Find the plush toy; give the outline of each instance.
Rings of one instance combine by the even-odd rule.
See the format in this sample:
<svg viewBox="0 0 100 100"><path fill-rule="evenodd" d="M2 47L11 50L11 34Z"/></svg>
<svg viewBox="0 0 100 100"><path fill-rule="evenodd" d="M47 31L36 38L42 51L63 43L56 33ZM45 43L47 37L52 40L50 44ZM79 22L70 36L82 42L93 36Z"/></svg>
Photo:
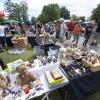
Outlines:
<svg viewBox="0 0 100 100"><path fill-rule="evenodd" d="M72 57L73 53L73 49L69 47L68 47L65 54L65 60L66 58L69 59Z"/></svg>
<svg viewBox="0 0 100 100"><path fill-rule="evenodd" d="M69 47L67 49L67 53L73 53L73 49Z"/></svg>
<svg viewBox="0 0 100 100"><path fill-rule="evenodd" d="M8 83L6 78L2 75L0 75L0 87L4 89L5 88L6 88Z"/></svg>
<svg viewBox="0 0 100 100"><path fill-rule="evenodd" d="M59 59L63 59L64 57L64 55L66 51L66 49L62 47L61 49L60 47L59 54Z"/></svg>
<svg viewBox="0 0 100 100"><path fill-rule="evenodd" d="M19 65L16 69L16 71L19 73L21 73L25 70L27 70L27 66L24 64Z"/></svg>
<svg viewBox="0 0 100 100"><path fill-rule="evenodd" d="M23 86L27 84L29 85L29 88L33 88L32 83L34 81L37 79L35 75L33 75L33 73L27 71L27 70L26 66L20 65L22 66L18 66L17 69L16 69L19 74L17 75L16 82L18 85Z"/></svg>

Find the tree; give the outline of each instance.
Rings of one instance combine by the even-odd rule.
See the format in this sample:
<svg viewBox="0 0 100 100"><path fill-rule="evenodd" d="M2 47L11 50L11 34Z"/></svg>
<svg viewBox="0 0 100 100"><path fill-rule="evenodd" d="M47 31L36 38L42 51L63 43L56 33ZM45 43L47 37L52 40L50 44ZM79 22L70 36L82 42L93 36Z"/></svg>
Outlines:
<svg viewBox="0 0 100 100"><path fill-rule="evenodd" d="M73 21L78 21L79 17L78 19L78 15L77 17L74 13L71 17L71 19L75 20Z"/></svg>
<svg viewBox="0 0 100 100"><path fill-rule="evenodd" d="M41 14L37 17L37 21L39 21L43 23L47 22L46 19L45 20L43 14Z"/></svg>
<svg viewBox="0 0 100 100"><path fill-rule="evenodd" d="M28 12L27 14L28 10L28 6L26 2L24 1L20 2L21 13L22 15L22 20L23 20L27 21L28 19Z"/></svg>
<svg viewBox="0 0 100 100"><path fill-rule="evenodd" d="M36 23L36 19L33 15L33 17L31 17L31 21L34 23Z"/></svg>
<svg viewBox="0 0 100 100"><path fill-rule="evenodd" d="M8 14L8 19L12 19L20 21L21 20L28 20L28 16L27 11L28 10L27 3L23 1L21 2L19 3L21 4L16 3L12 3L11 0L8 0L5 4L5 10ZM9 8L9 3L11 6ZM11 5L11 4L12 4L13 5Z"/></svg>
<svg viewBox="0 0 100 100"><path fill-rule="evenodd" d="M98 3L97 8L93 9L91 17L91 19L96 21L96 22L100 20L100 3L99 5Z"/></svg>
<svg viewBox="0 0 100 100"><path fill-rule="evenodd" d="M61 7L60 12L60 17L65 19L69 19L70 17L70 11L67 11L69 10L65 8L67 7Z"/></svg>
<svg viewBox="0 0 100 100"><path fill-rule="evenodd" d="M15 3L12 7L12 10L9 16L8 15L8 19L10 19L19 20L20 22L21 18L21 8L19 4Z"/></svg>
<svg viewBox="0 0 100 100"><path fill-rule="evenodd" d="M85 16L80 16L79 19L80 20L83 22L85 22Z"/></svg>
<svg viewBox="0 0 100 100"><path fill-rule="evenodd" d="M46 5L43 7L42 12L38 17L39 20L45 23L46 22L52 21L56 20L60 18L60 9L58 4L51 4L47 5L46 7Z"/></svg>
<svg viewBox="0 0 100 100"><path fill-rule="evenodd" d="M7 0L4 4L5 11L9 13L11 12L13 4L14 4L11 0Z"/></svg>
<svg viewBox="0 0 100 100"><path fill-rule="evenodd" d="M5 13L6 11L8 15L8 17L12 16L12 9L14 4L15 3L11 2L11 0L7 0L4 4Z"/></svg>
<svg viewBox="0 0 100 100"><path fill-rule="evenodd" d="M5 22L3 21L5 20L4 17L0 17L0 24Z"/></svg>

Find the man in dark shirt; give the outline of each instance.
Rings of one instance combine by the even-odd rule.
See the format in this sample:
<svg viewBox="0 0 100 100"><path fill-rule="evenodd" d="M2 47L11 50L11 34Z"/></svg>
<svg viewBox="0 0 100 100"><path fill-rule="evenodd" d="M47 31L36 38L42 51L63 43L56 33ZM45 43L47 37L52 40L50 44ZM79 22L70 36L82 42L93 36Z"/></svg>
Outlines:
<svg viewBox="0 0 100 100"><path fill-rule="evenodd" d="M97 46L98 42L99 44L100 36L100 20L95 26L93 30L94 30L92 37L92 43L89 45L93 46Z"/></svg>
<svg viewBox="0 0 100 100"><path fill-rule="evenodd" d="M41 34L41 30L42 26L39 20L36 27L37 29L37 33L40 34Z"/></svg>
<svg viewBox="0 0 100 100"><path fill-rule="evenodd" d="M86 26L85 31L85 36L84 34L85 41L83 42L83 46L85 46L86 48L87 44L87 43L90 37L93 30L92 24L90 23Z"/></svg>

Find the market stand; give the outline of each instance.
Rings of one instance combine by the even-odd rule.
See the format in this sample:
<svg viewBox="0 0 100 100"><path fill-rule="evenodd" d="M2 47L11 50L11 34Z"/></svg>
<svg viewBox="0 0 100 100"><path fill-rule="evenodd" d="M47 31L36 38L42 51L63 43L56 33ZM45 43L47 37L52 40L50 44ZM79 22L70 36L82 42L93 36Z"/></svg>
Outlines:
<svg viewBox="0 0 100 100"><path fill-rule="evenodd" d="M31 68L27 69L34 73L37 73L40 77L39 78L43 83L43 89L44 87L43 91L39 91L39 92L34 90L33 88L30 93L27 95L23 94L20 98L16 98L19 100L22 100L23 97L23 100L34 98L40 96L44 94L45 96L46 94L47 96L44 98L48 98L46 97L48 96L47 94L51 93L50 92L63 86L69 83L68 79L66 78L64 74L66 73L63 74L65 79L63 82L56 85L52 87L49 87L48 84L47 79L46 81L45 71L50 70L56 68L60 68L59 63L58 61L57 63L53 64L53 63L49 65L38 67L32 68L34 69ZM7 72L8 77L9 75L12 82L11 84L14 84L12 85L18 88L18 85L17 87L15 83L14 85L15 80L14 82L16 75L16 73L11 73L13 74L10 73L6 70L2 73L6 74ZM10 98L10 96L7 97L3 100L7 100L5 99L9 97L11 100L14 100ZM35 95L34 93L35 91Z"/></svg>
<svg viewBox="0 0 100 100"><path fill-rule="evenodd" d="M45 87L44 91L43 91L37 95L36 94L34 91L34 89L27 95L23 95L26 96L21 98L29 99L45 94L44 99L47 98L48 100L48 94L52 91L59 88L64 86L69 85L70 87L68 91L69 91L69 99L71 100L75 99L76 100L80 100L80 99L84 100L86 96L90 95L90 94L95 92L96 91L100 89L100 85L99 87L100 82L98 81L99 79L100 72L96 70L96 72L92 72L91 68L85 68L86 65L85 64L81 62L82 58L86 57L89 54L90 57L92 62L90 63L94 64L93 60L97 59L97 54L95 57L94 54L90 53L91 52L87 50L87 51L82 50L77 48L73 48L65 47L62 46L63 48L61 52L59 53L64 53L59 56L61 57L58 57L56 62L55 64L55 60L56 59L52 57L54 56L53 54L51 58L49 58L53 60L52 64L47 64L46 66L44 61L43 63L45 64L41 65L39 61L39 60L35 59L37 60L33 61L33 66L34 66L33 68L29 68L29 70L35 72L36 74L36 72L43 78L39 80L45 80L43 81L44 85L44 89ZM56 67L60 68L60 69L65 76L65 81L61 82L61 83L56 85L55 87L55 85L51 88L48 87L46 78L45 77L45 71L50 70L56 68ZM74 53L72 53L72 49L74 49ZM95 59L91 59L94 57ZM71 65L71 67L67 67L69 66ZM64 71L61 70L63 69ZM69 76L72 75L71 77ZM67 48L67 52L66 50ZM66 53L66 57L65 55ZM98 58L99 60L99 57ZM46 58L45 59L46 61ZM67 91L67 88L66 89Z"/></svg>
<svg viewBox="0 0 100 100"><path fill-rule="evenodd" d="M87 96L88 96L94 93L99 90L100 90L100 80L99 82L100 78L100 72L99 67L100 69L100 63L96 64L90 64L91 63L89 62L88 61L92 61L90 62L92 63L93 63L91 57L93 57L94 60L96 58L93 55L96 55L97 58L97 55L100 56L97 54L95 54L97 53L91 50L87 50L83 52L81 56L79 53L81 51L78 51L74 57L74 62L67 66L65 65L61 65L62 67L66 73L68 77L69 81L69 86L65 89L68 90L68 98L66 99L71 100L85 100ZM87 60L84 64L83 60L86 58ZM88 65L87 63L88 63L90 63ZM91 55L92 53L92 56ZM77 55L79 56L76 56ZM99 57L98 58L99 60ZM94 67L95 66L97 67ZM92 68L93 67L95 68Z"/></svg>

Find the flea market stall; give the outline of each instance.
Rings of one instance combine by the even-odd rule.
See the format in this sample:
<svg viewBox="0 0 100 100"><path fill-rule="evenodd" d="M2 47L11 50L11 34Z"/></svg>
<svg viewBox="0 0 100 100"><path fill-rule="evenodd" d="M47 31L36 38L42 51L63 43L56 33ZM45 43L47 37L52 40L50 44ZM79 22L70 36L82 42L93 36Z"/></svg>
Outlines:
<svg viewBox="0 0 100 100"><path fill-rule="evenodd" d="M30 60L24 62L23 60L19 59L10 63L7 64L7 69L3 70L5 71L0 71L1 72L0 77L0 100L29 100L36 97L43 95L43 99L42 97L41 100L49 99L48 95L53 91L57 89L61 88L65 86L67 88L62 92L68 91L68 94L66 95L69 100L84 100L86 97L100 89L100 76L100 56L94 52L95 51L89 49L85 50L82 48L76 48L71 45L72 44L68 42L62 43L55 43L54 38L45 33L41 35L40 35L33 39L32 40L32 36L26 36L24 37L25 41L35 41L36 45L34 48L34 52L36 53L36 59L31 58ZM19 44L19 42L17 41L21 41L23 40L19 40L19 36L15 36L11 38L12 40L8 39L13 43L13 46L16 42L17 46L22 47L23 44ZM46 52L45 53L45 48L47 48ZM43 48L44 52L41 50ZM28 39L31 38L31 40ZM65 93L60 93L63 94Z"/></svg>

